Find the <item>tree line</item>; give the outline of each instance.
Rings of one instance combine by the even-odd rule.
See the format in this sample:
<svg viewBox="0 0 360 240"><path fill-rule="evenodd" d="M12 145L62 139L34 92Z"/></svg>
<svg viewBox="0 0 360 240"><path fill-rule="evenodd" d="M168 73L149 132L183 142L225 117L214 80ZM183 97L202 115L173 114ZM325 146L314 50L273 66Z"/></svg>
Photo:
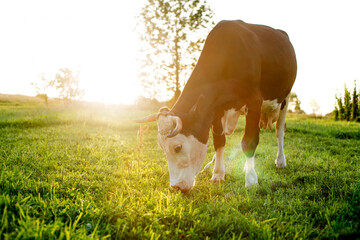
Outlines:
<svg viewBox="0 0 360 240"><path fill-rule="evenodd" d="M353 121L360 122L359 99L359 95L356 84L356 79L354 82L354 87L352 93L349 90L346 85L345 83L344 86L344 91L343 95L339 94L336 94L335 97L336 102L334 112L334 119L336 120L340 120Z"/></svg>
<svg viewBox="0 0 360 240"><path fill-rule="evenodd" d="M57 90L59 95L59 98L65 102L66 104L74 100L78 100L82 98L85 92L83 88L82 90L79 85L79 76L80 76L79 72L75 73L74 71L69 68L60 68L53 78L47 78L43 72L40 76L40 81L35 83L31 83L35 88L37 93L37 97L43 99L47 106L48 103L48 97L47 93L49 88L53 88Z"/></svg>

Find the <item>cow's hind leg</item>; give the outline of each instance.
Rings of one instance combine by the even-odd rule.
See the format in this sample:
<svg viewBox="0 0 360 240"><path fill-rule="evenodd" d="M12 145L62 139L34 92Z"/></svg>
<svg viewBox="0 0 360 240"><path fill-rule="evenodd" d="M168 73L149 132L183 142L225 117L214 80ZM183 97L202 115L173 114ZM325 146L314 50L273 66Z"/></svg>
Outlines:
<svg viewBox="0 0 360 240"><path fill-rule="evenodd" d="M246 161L244 169L245 171L245 186L247 187L254 186L258 182L257 175L255 171L255 151L259 141L259 130L260 132L259 125L260 115L261 101L253 101L251 105L252 106L248 106L248 112L246 117L246 121L245 132L242 141L242 148L244 153L246 157Z"/></svg>
<svg viewBox="0 0 360 240"><path fill-rule="evenodd" d="M286 165L286 161L283 146L286 127L285 119L289 101L289 95L284 101L281 106L279 117L276 123L276 135L278 143L278 148L277 157L275 161L276 166L279 168L285 167Z"/></svg>
<svg viewBox="0 0 360 240"><path fill-rule="evenodd" d="M213 139L214 147L216 152L214 156L215 160L215 165L213 170L213 174L211 180L211 181L216 182L222 181L225 180L225 167L223 159L223 155L225 143L225 134L223 133L223 129L220 121L217 121L213 123L212 131L213 135Z"/></svg>

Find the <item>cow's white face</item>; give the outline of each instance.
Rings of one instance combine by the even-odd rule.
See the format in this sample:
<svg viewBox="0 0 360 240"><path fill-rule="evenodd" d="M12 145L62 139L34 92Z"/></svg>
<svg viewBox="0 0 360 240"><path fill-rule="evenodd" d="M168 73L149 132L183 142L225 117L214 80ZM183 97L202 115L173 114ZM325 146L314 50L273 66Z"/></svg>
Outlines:
<svg viewBox="0 0 360 240"><path fill-rule="evenodd" d="M182 133L183 125L181 118L171 113L169 108L163 107L156 113L151 114L143 118L134 120L139 123L157 121L158 129L158 143L165 153L167 158L168 166L170 177L170 185L174 188L186 192L190 190L195 184L195 177L201 168L206 155L207 145L200 141L193 135L186 135ZM193 114L196 113L199 100L189 112ZM203 97L199 97L200 101Z"/></svg>
<svg viewBox="0 0 360 240"><path fill-rule="evenodd" d="M167 137L167 135L162 134L160 130L164 130L164 120L166 123L166 117L161 116L158 121L159 132L158 135L158 142L161 147L164 151L166 155L170 177L170 184L173 188L186 192L190 190L194 186L195 182L195 176L200 170L206 156L207 144L202 143L193 136L192 135L186 136L180 133L173 137Z"/></svg>

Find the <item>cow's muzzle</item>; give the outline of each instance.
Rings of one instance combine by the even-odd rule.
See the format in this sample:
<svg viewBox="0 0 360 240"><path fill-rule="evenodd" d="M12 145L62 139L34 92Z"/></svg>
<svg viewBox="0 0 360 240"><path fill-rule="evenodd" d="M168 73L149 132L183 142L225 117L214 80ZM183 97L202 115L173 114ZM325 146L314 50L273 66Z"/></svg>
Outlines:
<svg viewBox="0 0 360 240"><path fill-rule="evenodd" d="M178 190L179 190L183 193L186 193L190 191L193 187L194 186L187 183L185 181L181 181L176 184L174 185L171 185L172 188Z"/></svg>

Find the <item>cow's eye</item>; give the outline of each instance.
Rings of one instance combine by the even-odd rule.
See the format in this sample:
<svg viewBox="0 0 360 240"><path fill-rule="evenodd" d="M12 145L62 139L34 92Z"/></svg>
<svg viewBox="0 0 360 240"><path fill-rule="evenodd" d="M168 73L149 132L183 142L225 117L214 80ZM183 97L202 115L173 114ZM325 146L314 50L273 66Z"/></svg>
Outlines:
<svg viewBox="0 0 360 240"><path fill-rule="evenodd" d="M181 151L182 147L182 145L176 145L174 148L175 152L178 153Z"/></svg>

